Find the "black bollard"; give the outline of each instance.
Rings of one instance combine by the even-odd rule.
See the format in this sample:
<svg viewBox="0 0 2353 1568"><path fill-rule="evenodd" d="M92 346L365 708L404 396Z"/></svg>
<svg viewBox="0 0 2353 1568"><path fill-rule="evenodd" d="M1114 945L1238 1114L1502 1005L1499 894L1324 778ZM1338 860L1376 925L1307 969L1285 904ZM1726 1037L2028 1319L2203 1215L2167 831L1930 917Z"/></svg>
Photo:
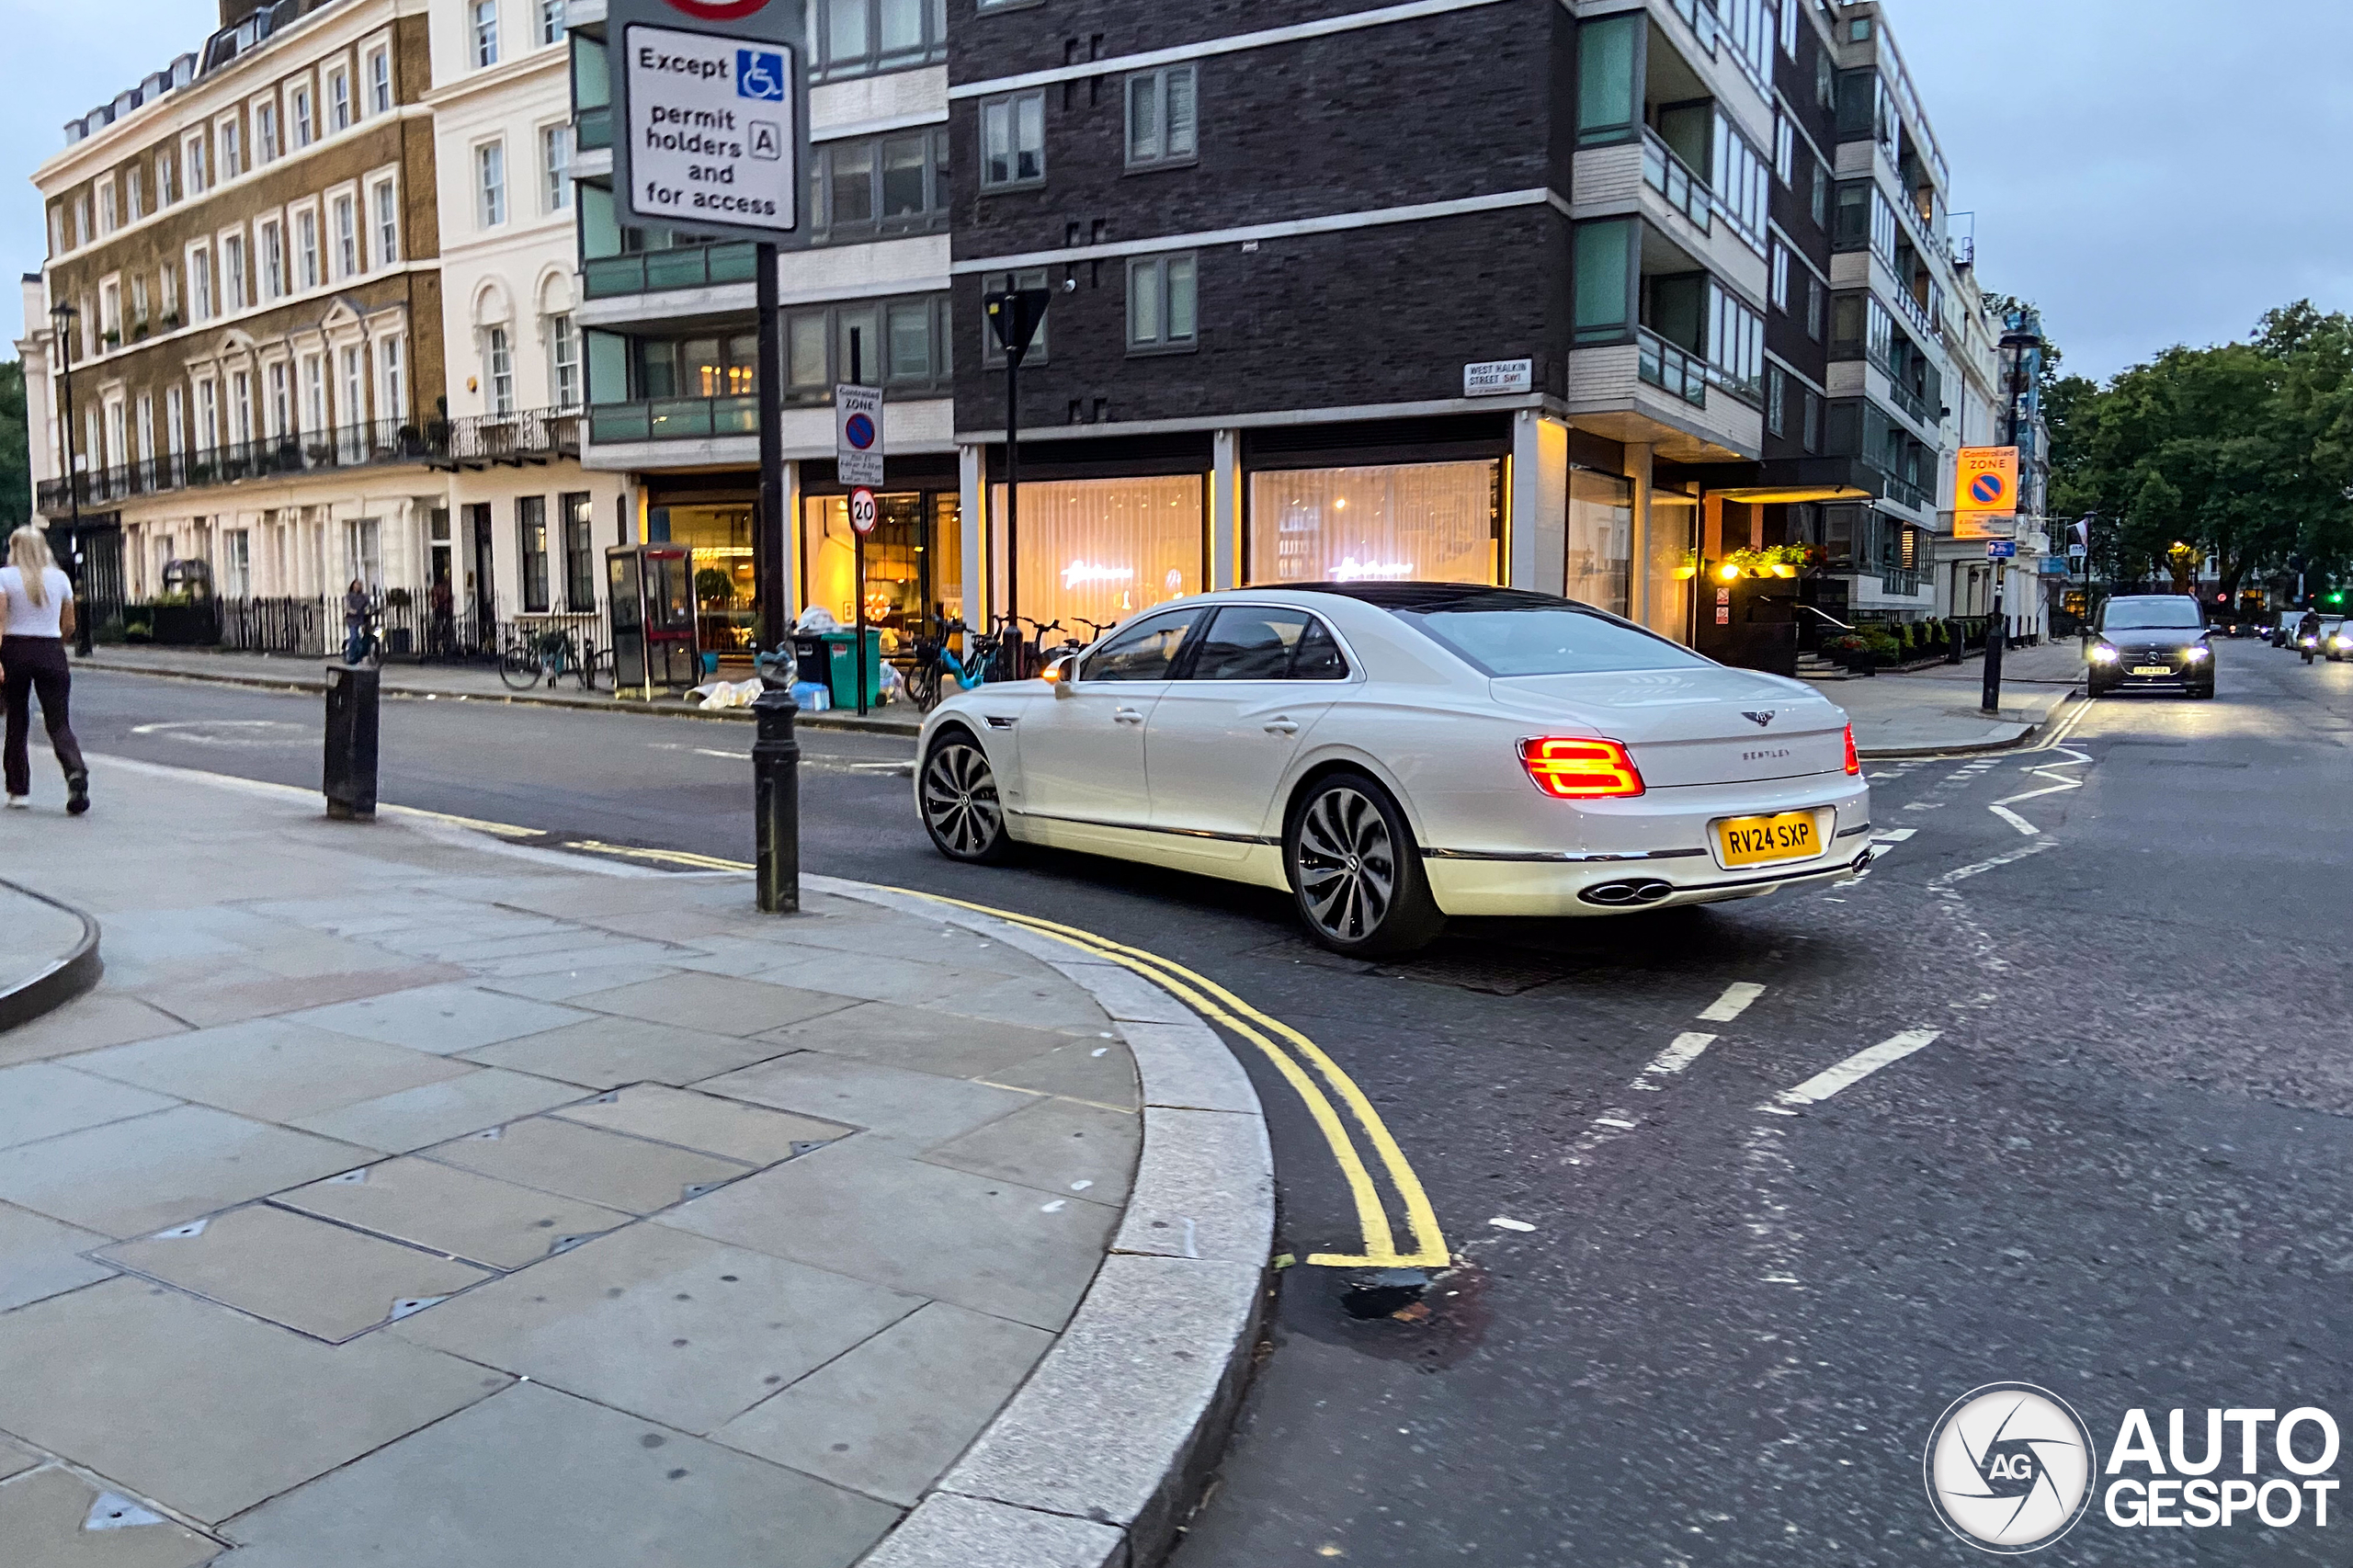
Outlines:
<svg viewBox="0 0 2353 1568"><path fill-rule="evenodd" d="M329 819L371 821L376 812L379 739L379 670L331 664L326 670L325 737L323 788Z"/></svg>
<svg viewBox="0 0 2353 1568"><path fill-rule="evenodd" d="M764 913L798 913L800 906L800 855L798 776L800 749L793 733L799 709L788 687L772 684L751 704L756 719L756 734L752 750L756 789L757 906Z"/></svg>

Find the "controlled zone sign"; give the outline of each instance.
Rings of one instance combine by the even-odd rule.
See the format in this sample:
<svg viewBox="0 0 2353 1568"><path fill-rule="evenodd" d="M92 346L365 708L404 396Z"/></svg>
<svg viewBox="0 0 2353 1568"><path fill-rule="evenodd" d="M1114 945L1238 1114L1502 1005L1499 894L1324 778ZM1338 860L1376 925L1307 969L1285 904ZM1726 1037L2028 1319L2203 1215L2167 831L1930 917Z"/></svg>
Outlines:
<svg viewBox="0 0 2353 1568"><path fill-rule="evenodd" d="M793 240L803 229L800 209L807 121L801 39L801 7L783 0L613 0L608 23L620 44L614 187L630 219L664 227L774 242Z"/></svg>
<svg viewBox="0 0 2353 1568"><path fill-rule="evenodd" d="M1955 492L1955 538L1960 539L1988 539L2012 536L2018 506L2018 449L2014 447L1961 448L1958 452Z"/></svg>
<svg viewBox="0 0 2353 1568"><path fill-rule="evenodd" d="M836 466L838 482L853 486L878 487L883 484L885 461L882 431L882 396L881 388L842 383L835 387L837 421Z"/></svg>

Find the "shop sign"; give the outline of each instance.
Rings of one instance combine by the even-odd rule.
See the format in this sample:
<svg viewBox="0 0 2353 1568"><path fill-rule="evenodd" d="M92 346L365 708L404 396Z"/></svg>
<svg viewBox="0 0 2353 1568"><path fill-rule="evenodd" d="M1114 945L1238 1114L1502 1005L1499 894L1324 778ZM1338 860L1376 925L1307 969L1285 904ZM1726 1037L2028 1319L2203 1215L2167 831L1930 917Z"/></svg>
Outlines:
<svg viewBox="0 0 2353 1568"><path fill-rule="evenodd" d="M838 481L853 486L877 487L884 483L884 462L882 391L877 387L844 383L835 386L835 399L837 419L836 465Z"/></svg>
<svg viewBox="0 0 2353 1568"><path fill-rule="evenodd" d="M772 0L611 0L607 18L623 55L617 87L614 185L626 216L641 222L761 242L797 242L805 234L799 209L806 127L802 7Z"/></svg>
<svg viewBox="0 0 2353 1568"><path fill-rule="evenodd" d="M1529 392L1532 389L1532 358L1468 363L1463 367L1463 396L1468 397Z"/></svg>

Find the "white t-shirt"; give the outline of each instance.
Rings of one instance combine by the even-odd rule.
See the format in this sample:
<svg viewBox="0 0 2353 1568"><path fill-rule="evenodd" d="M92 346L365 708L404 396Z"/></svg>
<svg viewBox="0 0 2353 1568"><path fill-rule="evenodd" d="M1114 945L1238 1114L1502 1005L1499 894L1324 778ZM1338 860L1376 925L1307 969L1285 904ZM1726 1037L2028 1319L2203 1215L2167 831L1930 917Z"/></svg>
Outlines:
<svg viewBox="0 0 2353 1568"><path fill-rule="evenodd" d="M63 606L73 598L73 589L66 573L53 565L43 571L44 603L36 607L26 593L22 570L12 565L0 568L0 591L5 593L7 606L6 636L59 638L62 634L61 620Z"/></svg>

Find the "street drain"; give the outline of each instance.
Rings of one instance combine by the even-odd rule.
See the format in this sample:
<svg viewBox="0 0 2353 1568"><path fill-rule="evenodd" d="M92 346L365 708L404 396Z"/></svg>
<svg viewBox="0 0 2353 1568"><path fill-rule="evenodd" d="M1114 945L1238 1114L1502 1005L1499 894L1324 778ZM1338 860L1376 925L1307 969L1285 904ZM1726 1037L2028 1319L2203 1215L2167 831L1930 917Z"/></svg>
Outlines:
<svg viewBox="0 0 2353 1568"><path fill-rule="evenodd" d="M1419 1305L1431 1281L1427 1270L1398 1268L1377 1270L1353 1278L1341 1299L1342 1311L1351 1318L1362 1321L1399 1317Z"/></svg>

